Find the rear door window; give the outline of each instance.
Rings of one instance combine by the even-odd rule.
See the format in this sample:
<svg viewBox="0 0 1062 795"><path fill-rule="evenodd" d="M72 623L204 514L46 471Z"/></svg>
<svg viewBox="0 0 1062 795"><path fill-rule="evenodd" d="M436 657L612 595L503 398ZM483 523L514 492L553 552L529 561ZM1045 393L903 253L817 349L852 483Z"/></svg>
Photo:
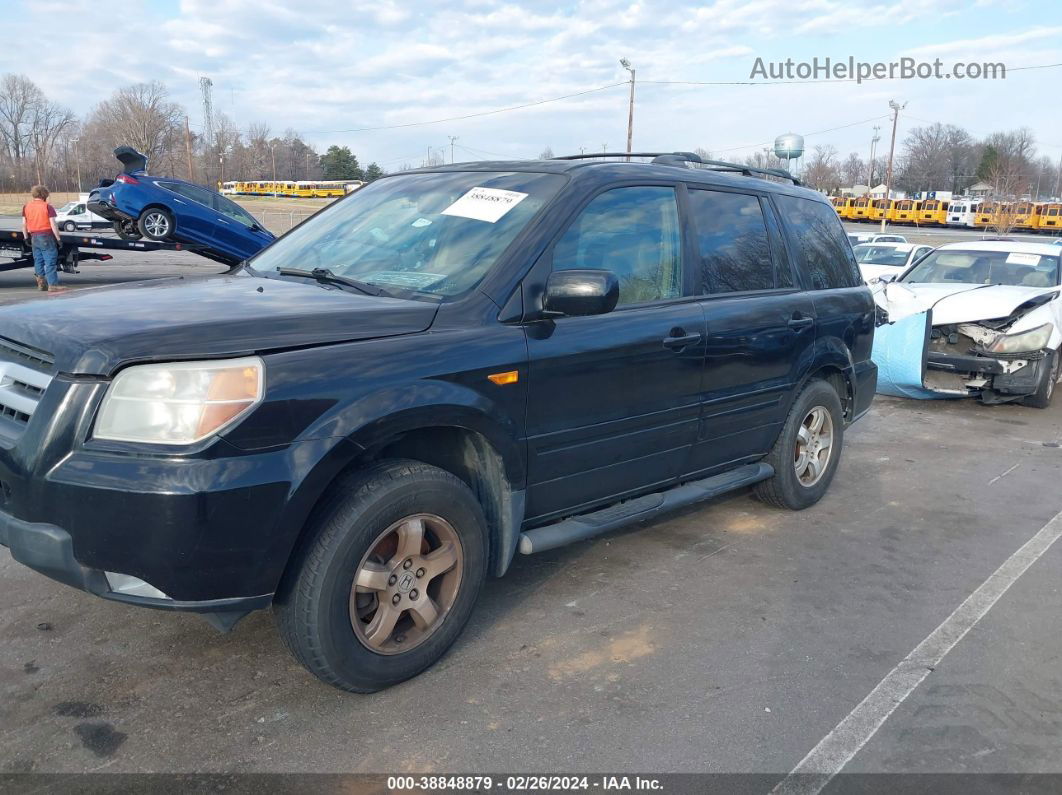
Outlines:
<svg viewBox="0 0 1062 795"><path fill-rule="evenodd" d="M770 290L780 286L776 277L766 225L758 196L753 195L700 189L689 189L691 213L698 240L699 267L698 280L700 290L705 293L720 293Z"/></svg>
<svg viewBox="0 0 1062 795"><path fill-rule="evenodd" d="M814 200L780 194L776 199L780 212L788 228L796 249L795 253L808 279L810 289L827 289L859 286L862 282L851 246L847 243L843 227L837 215L829 205Z"/></svg>

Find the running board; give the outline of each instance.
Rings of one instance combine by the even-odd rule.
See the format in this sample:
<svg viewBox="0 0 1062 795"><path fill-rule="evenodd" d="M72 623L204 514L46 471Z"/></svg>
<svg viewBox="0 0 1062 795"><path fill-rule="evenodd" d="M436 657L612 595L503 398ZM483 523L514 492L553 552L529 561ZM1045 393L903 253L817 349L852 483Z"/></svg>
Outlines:
<svg viewBox="0 0 1062 795"><path fill-rule="evenodd" d="M641 521L769 478L775 473L769 464L761 462L742 466L730 471L707 478L683 484L663 492L654 493L622 502L600 510L520 533L519 550L522 554L533 554L596 536L637 521Z"/></svg>

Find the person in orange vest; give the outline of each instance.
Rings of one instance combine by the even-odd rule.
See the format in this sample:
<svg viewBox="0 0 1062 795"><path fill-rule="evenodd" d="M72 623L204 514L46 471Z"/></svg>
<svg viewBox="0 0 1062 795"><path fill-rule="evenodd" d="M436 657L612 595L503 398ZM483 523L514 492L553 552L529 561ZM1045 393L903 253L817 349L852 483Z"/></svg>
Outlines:
<svg viewBox="0 0 1062 795"><path fill-rule="evenodd" d="M56 221L56 210L48 202L49 191L43 185L35 185L31 190L31 201L24 206L22 213L23 221L22 226L25 237L30 240L38 289L45 291L63 291L67 289L59 284L57 268L60 236Z"/></svg>

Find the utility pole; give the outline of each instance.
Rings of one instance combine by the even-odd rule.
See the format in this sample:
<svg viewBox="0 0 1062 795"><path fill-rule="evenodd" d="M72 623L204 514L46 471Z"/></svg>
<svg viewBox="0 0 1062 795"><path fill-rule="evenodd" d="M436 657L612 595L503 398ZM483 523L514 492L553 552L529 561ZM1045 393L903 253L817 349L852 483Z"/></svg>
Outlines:
<svg viewBox="0 0 1062 795"><path fill-rule="evenodd" d="M1059 198L1062 194L1060 194L1060 189L1062 189L1062 156L1060 156L1058 172L1056 178L1056 183L1055 194L1054 198Z"/></svg>
<svg viewBox="0 0 1062 795"><path fill-rule="evenodd" d="M273 188L273 197L277 198L276 168L275 153L275 142L270 144L272 166Z"/></svg>
<svg viewBox="0 0 1062 795"><path fill-rule="evenodd" d="M635 70L627 58L621 58L620 65L630 73L630 84L629 107L627 138L627 162L630 162L630 155L632 151L633 127L633 120L635 96Z"/></svg>
<svg viewBox="0 0 1062 795"><path fill-rule="evenodd" d="M189 182L195 182L191 145L191 138L189 126L189 121L186 114L184 121L184 135L186 147L187 167Z"/></svg>
<svg viewBox="0 0 1062 795"><path fill-rule="evenodd" d="M906 107L906 102L901 105L890 99L889 106L893 111L892 130L886 182L885 203L885 212L882 217L880 230L884 233L886 229L888 208L891 197L891 188L893 173L894 152L899 111Z"/></svg>
<svg viewBox="0 0 1062 795"><path fill-rule="evenodd" d="M874 161L877 141L881 140L879 134L880 126L875 125L873 128L874 132L871 142L868 179L867 183L869 188L873 188L873 181Z"/></svg>
<svg viewBox="0 0 1062 795"><path fill-rule="evenodd" d="M77 179L78 193L80 194L82 190L82 186L80 170L80 164L78 152L78 146L79 138L72 138L72 142L74 149L75 163L77 174Z"/></svg>
<svg viewBox="0 0 1062 795"><path fill-rule="evenodd" d="M458 136L448 136L450 142L451 152L451 164L455 163L454 162L454 145L456 140L458 140Z"/></svg>

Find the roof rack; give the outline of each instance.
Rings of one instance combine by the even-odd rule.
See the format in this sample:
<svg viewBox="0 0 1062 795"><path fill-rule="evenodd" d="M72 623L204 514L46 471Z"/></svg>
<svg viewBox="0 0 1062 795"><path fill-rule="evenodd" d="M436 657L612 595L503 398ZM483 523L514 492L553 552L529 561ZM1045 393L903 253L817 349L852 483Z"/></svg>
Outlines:
<svg viewBox="0 0 1062 795"><path fill-rule="evenodd" d="M704 159L693 152L677 152L608 152L558 156L551 159L558 160L568 160L591 159L645 157L653 158L652 163L660 165L672 165L686 167L688 163L692 163L707 166L710 170L739 173L748 176L769 176L788 180L798 187L804 184L785 169L761 168L724 161Z"/></svg>

